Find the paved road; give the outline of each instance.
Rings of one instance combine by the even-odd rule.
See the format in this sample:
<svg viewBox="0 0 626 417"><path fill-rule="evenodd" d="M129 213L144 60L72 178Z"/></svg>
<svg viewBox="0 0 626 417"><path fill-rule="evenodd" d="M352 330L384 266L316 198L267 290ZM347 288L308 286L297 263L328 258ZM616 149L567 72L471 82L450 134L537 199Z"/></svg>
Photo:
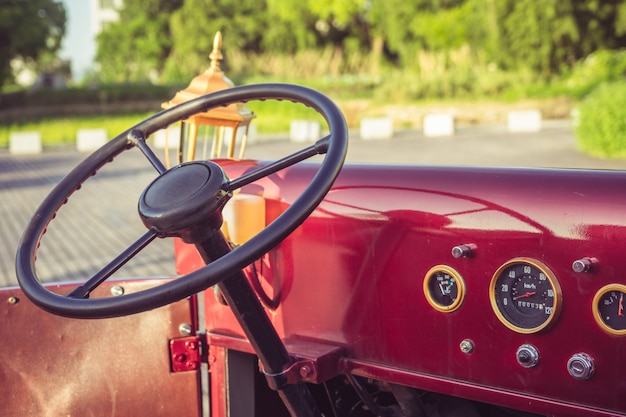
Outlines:
<svg viewBox="0 0 626 417"><path fill-rule="evenodd" d="M558 168L617 169L626 169L626 160L617 161L592 158L579 152L576 147L575 139L569 122L559 121L545 121L541 132L533 133L509 133L505 126L467 127L458 129L454 136L425 138L420 132L411 131L397 132L392 140L360 140L356 134L352 135L349 147L347 161L358 163L431 164L440 165L550 167ZM284 152L298 149L298 144L281 141L265 143L250 150L249 156L260 158L274 158Z"/></svg>
<svg viewBox="0 0 626 417"><path fill-rule="evenodd" d="M75 280L90 276L105 265L146 231L138 217L136 206L141 191L157 173L137 151L120 156L117 164L111 164L89 180L83 188L74 194L67 204L63 207L43 238L36 265L41 280L50 281ZM54 152L36 156L13 157L6 154L0 155L0 286L15 285L14 258L19 238L33 212L56 183L70 170L83 159L86 155L73 152ZM157 276L174 274L171 241L158 241L149 247L147 252L135 258L120 274L127 276Z"/></svg>
<svg viewBox="0 0 626 417"><path fill-rule="evenodd" d="M140 193L157 173L136 149L126 153L91 179L63 208L44 237L36 266L42 281L57 281L83 279L98 270L140 236L145 230L137 215L136 206ZM626 169L626 161L605 161L585 156L577 151L571 128L565 123L545 123L543 132L533 134L507 133L504 127L461 128L453 137L425 138L418 132L400 132L390 141L363 141L353 134L348 154L348 163L373 163L550 167L605 169ZM14 270L14 258L19 239L28 220L44 197L61 178L86 155L74 152L54 151L35 156L12 156L0 150L0 286L16 285ZM172 245L170 240L158 240L119 272L117 276L169 276L175 274ZM292 143L286 140L264 140L249 147L248 157L262 159L276 159L302 148L304 144Z"/></svg>

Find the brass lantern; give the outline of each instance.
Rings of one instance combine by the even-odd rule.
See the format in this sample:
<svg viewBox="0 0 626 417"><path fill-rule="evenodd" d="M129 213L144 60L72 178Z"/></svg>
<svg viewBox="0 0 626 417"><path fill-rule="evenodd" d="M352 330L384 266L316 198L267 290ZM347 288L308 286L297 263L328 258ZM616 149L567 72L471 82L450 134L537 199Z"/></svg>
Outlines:
<svg viewBox="0 0 626 417"><path fill-rule="evenodd" d="M177 152L178 163L182 163L185 159L184 154L186 148L186 160L196 160L196 153L200 139L204 143L201 158L208 159L221 157L222 149L226 140L228 145L225 157L233 158L238 137L240 141L239 158L242 158L246 147L250 122L255 116L243 103L235 103L225 107L213 108L206 112L198 113L180 123L180 139ZM209 93L233 87L232 81L226 77L220 67L220 62L223 58L221 51L222 41L221 33L217 32L214 39L213 49L209 57L211 61L210 66L205 72L195 77L185 89L177 92L175 96L169 101L162 103L162 108L166 109ZM167 166L169 167L169 153L166 149L165 157ZM209 142L211 143L209 152Z"/></svg>

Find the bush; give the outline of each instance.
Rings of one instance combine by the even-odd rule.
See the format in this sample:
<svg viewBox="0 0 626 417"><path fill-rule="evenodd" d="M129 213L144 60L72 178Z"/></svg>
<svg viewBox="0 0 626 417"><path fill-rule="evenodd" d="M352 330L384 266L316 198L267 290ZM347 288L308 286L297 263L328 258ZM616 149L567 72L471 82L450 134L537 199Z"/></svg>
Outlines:
<svg viewBox="0 0 626 417"><path fill-rule="evenodd" d="M626 50L600 50L591 54L585 58L577 62L570 73L564 79L560 87L567 95L580 98L583 97L592 91L598 86L604 83L622 80L626 74Z"/></svg>
<svg viewBox="0 0 626 417"><path fill-rule="evenodd" d="M75 105L97 103L115 105L128 102L149 101L165 101L173 96L180 86L163 86L148 84L112 84L95 87L77 88L71 88L56 90L45 89L33 90L23 90L7 94L0 94L0 110L29 107L54 107L64 105Z"/></svg>
<svg viewBox="0 0 626 417"><path fill-rule="evenodd" d="M576 128L576 136L581 150L592 155L602 157L626 157L626 81L602 84L590 93L578 108L579 118Z"/></svg>

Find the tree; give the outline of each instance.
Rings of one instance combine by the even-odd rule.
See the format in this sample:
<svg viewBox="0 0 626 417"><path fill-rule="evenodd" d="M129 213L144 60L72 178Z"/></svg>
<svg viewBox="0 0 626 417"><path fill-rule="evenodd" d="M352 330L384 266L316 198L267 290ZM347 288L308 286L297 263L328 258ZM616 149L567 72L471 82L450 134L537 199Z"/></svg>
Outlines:
<svg viewBox="0 0 626 417"><path fill-rule="evenodd" d="M180 82L187 81L209 67L209 55L212 51L214 37L217 31L221 31L224 39L224 47L222 52L227 56L229 49L244 52L260 51L264 32L267 26L266 21L266 6L264 1L252 0L185 0L184 5L170 17L173 48L166 65L166 77L168 81ZM224 66L226 71L228 64L227 58Z"/></svg>
<svg viewBox="0 0 626 417"><path fill-rule="evenodd" d="M547 78L568 69L578 60L599 49L616 49L626 46L626 1L622 0L465 0L307 0L292 2L281 0L125 0L125 7L120 12L120 21L109 26L99 37L97 58L103 80L122 82L146 80L150 74L157 74L159 82L185 82L207 68L215 32L221 31L224 38L224 69L234 77L271 70L268 66L249 65L264 58L285 55L295 58L311 55L331 57L333 73L361 73L367 71L376 75L387 65L414 69L431 57L447 66L462 52L470 56L470 68L493 63L505 70L520 68Z"/></svg>
<svg viewBox="0 0 626 417"><path fill-rule="evenodd" d="M166 60L170 53L172 46L169 18L171 14L182 6L184 0L125 0L123 9L119 11L120 17L119 21L110 24L102 31L97 40L96 61L99 65L100 77L102 81L115 82L146 81L153 75L158 76L163 70Z"/></svg>
<svg viewBox="0 0 626 417"><path fill-rule="evenodd" d="M37 62L40 57L58 50L65 32L66 18L66 13L62 4L52 0L3 0L0 9L0 88L12 79L11 60L19 58L26 62Z"/></svg>
<svg viewBox="0 0 626 417"><path fill-rule="evenodd" d="M267 20L274 23L268 26L262 41L262 47L267 51L286 53L294 53L300 50L317 47L317 39L315 27L316 18L310 10L306 1L287 2L280 0L266 0L267 4Z"/></svg>
<svg viewBox="0 0 626 417"><path fill-rule="evenodd" d="M499 31L497 52L491 57L504 67L527 67L545 78L569 68L578 60L600 49L616 49L626 46L626 40L622 20L623 2L612 0L591 0L582 2L577 0L548 0L541 2L530 0L503 0L495 3Z"/></svg>

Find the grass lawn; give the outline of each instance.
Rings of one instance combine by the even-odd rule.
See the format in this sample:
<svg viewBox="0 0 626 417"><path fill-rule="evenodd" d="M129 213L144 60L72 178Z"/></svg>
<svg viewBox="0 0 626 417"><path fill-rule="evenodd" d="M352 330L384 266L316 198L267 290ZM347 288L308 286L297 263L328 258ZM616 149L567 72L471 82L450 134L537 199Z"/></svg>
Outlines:
<svg viewBox="0 0 626 417"><path fill-rule="evenodd" d="M151 114L132 114L134 115L102 116L94 116L70 118L61 118L42 120L41 121L7 125L0 126L0 148L4 147L8 147L10 133L16 131L38 131L41 135L42 141L45 146L50 146L75 143L78 129L85 129L102 128L106 129L109 138L113 137L150 115Z"/></svg>

